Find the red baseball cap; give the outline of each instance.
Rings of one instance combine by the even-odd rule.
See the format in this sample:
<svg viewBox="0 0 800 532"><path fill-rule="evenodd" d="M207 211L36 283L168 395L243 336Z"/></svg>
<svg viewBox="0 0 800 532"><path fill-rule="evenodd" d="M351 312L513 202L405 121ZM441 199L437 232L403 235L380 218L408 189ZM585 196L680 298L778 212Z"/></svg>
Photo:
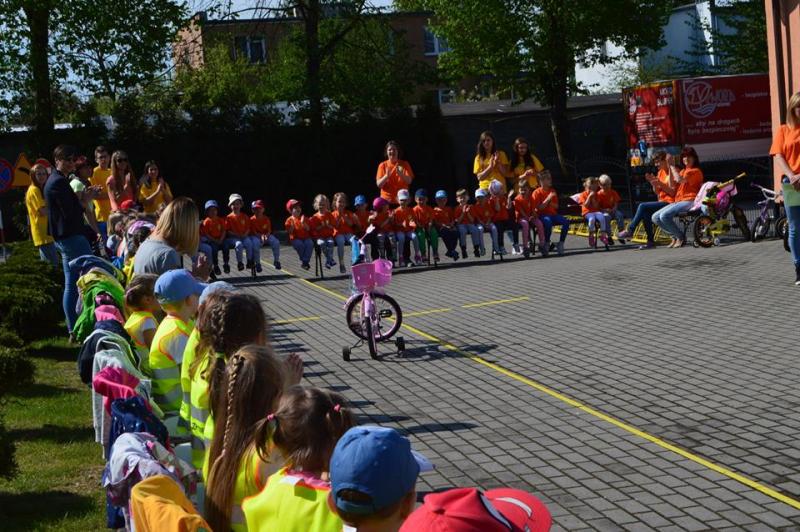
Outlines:
<svg viewBox="0 0 800 532"><path fill-rule="evenodd" d="M251 209L261 208L264 209L265 205L263 201L259 199L260 200L256 200L251 203Z"/></svg>
<svg viewBox="0 0 800 532"><path fill-rule="evenodd" d="M286 206L286 210L291 213L292 208L296 205L300 205L300 201L299 201L295 199L291 199L287 201Z"/></svg>
<svg viewBox="0 0 800 532"><path fill-rule="evenodd" d="M121 202L119 206L121 211L122 210L128 210L133 209L134 205L135 205L133 200L128 199Z"/></svg>
<svg viewBox="0 0 800 532"><path fill-rule="evenodd" d="M524 531L537 532L546 532L550 530L552 519L550 513L541 501L529 493L517 489L501 488L482 492L475 488L458 488L430 494L424 498L423 504L407 518L399 532L520 532Z"/></svg>

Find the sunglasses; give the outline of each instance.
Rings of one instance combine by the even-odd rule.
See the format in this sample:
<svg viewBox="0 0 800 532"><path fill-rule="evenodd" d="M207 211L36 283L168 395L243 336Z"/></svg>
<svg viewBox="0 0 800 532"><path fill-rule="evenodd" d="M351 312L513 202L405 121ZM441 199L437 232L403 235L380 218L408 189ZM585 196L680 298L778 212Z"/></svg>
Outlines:
<svg viewBox="0 0 800 532"><path fill-rule="evenodd" d="M116 161L119 163L128 162L128 159L126 158L118 158Z"/></svg>

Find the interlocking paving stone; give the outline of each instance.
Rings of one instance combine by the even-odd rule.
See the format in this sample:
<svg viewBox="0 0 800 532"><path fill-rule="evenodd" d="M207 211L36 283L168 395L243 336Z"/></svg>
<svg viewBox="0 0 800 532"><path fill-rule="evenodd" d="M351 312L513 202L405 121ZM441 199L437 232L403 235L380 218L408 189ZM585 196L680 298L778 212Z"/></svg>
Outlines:
<svg viewBox="0 0 800 532"><path fill-rule="evenodd" d="M791 262L777 240L700 250L689 248L643 252L627 249L585 253L586 239L568 237L568 257L490 263L485 258L397 272L387 290L409 315L403 322L460 349L457 353L404 329L408 353L399 358L390 343L380 345L381 361L370 360L365 346L353 350L351 363L341 360L341 347L355 343L344 322L343 301L299 279L347 297L351 286L348 275L317 280L299 268L294 251L284 247L282 261L295 278L268 268L258 280L233 276L233 282L262 299L273 321L316 316L320 319L272 325L271 339L278 353L298 352L305 358L307 383L334 389L347 397L361 422L393 426L408 436L417 449L429 455L438 470L421 475L417 487L420 494L455 486L476 485L486 489L507 485L528 489L538 495L552 511L556 530L681 530L794 528L800 521L800 511L461 355L479 356L699 456L795 498L800 497L800 401L796 327L790 321L799 309ZM463 306L509 299L506 303L468 307ZM446 307L448 312L423 313Z"/></svg>

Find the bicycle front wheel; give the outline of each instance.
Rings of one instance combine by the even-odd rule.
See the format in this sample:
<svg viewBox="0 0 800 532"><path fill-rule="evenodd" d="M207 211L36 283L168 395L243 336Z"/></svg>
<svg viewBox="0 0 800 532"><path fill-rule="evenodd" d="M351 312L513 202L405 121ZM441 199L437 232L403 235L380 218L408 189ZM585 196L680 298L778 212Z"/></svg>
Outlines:
<svg viewBox="0 0 800 532"><path fill-rule="evenodd" d="M693 226L694 241L700 246L706 248L710 247L714 245L714 238L711 234L710 229L714 222L708 215L702 215L697 218Z"/></svg>
<svg viewBox="0 0 800 532"><path fill-rule="evenodd" d="M402 324L402 312L397 302L388 295L373 293L371 295L377 318L377 325L373 327L372 336L378 341L384 341L396 334ZM364 294L360 294L350 301L346 309L346 318L349 329L358 337L364 340L369 340L370 336L361 317L361 306Z"/></svg>

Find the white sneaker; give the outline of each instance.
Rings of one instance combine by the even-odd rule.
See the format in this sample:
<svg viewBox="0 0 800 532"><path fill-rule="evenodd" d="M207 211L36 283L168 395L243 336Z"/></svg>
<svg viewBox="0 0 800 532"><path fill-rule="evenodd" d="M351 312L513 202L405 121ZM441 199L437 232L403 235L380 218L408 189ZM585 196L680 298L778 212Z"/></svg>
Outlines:
<svg viewBox="0 0 800 532"><path fill-rule="evenodd" d="M514 244L516 245L512 245L512 255L519 255L522 253L518 244Z"/></svg>

